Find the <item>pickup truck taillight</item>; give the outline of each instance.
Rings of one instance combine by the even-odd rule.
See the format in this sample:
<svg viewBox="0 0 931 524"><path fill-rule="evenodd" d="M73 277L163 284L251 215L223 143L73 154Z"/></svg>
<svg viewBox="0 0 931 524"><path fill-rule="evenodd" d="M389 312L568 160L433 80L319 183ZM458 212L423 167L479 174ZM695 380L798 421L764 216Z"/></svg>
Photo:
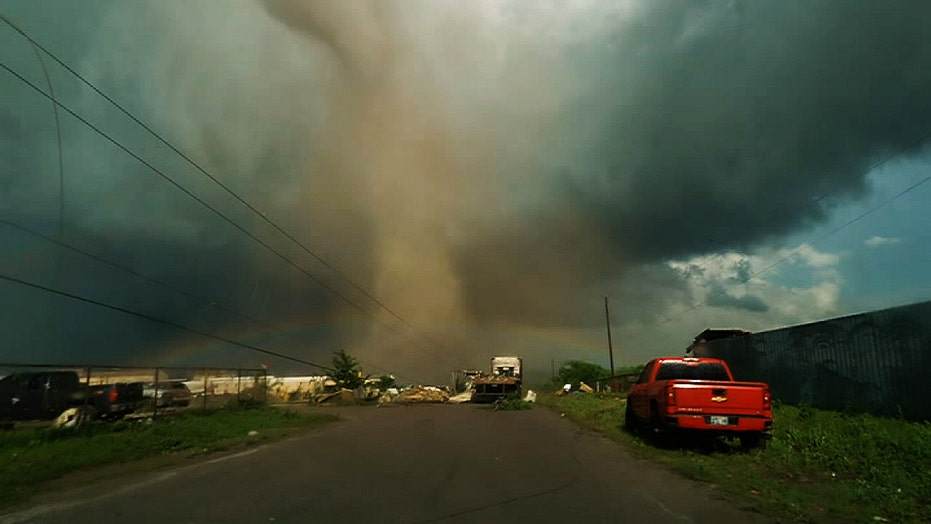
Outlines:
<svg viewBox="0 0 931 524"><path fill-rule="evenodd" d="M109 403L113 404L117 402L118 397L118 393L116 387L114 387L109 390L108 397L108 399Z"/></svg>
<svg viewBox="0 0 931 524"><path fill-rule="evenodd" d="M676 406L676 395L675 390L673 384L666 384L666 392L667 406Z"/></svg>
<svg viewBox="0 0 931 524"><path fill-rule="evenodd" d="M763 393L763 410L771 410L772 406L771 396L770 392L768 388L764 388Z"/></svg>

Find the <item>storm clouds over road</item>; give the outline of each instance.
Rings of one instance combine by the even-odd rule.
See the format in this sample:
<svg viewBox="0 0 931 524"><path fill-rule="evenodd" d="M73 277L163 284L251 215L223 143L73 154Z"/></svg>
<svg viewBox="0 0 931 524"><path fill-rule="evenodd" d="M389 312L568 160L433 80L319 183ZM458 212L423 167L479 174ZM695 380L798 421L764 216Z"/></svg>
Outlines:
<svg viewBox="0 0 931 524"><path fill-rule="evenodd" d="M58 9L15 1L7 12L18 24L327 261L326 265L302 251L45 58L56 93L67 104L348 298L352 305L313 282L64 113L61 120L63 178L59 178L57 134L50 103L4 71L0 78L0 206L6 219L58 236L60 198L64 203L62 238L204 297L194 301L107 270L12 228L1 228L4 272L316 360L341 347L381 365L402 365L414 375L481 365L497 346L525 353L534 368L559 349L586 353L601 342L601 295L617 296L618 323L644 325L663 319L671 305L691 305L698 272L677 271L668 262L731 250L778 249L784 237L823 224L839 206L869 196L868 168L894 152L917 158L924 148L905 149L927 134L931 115L931 4L917 1L711 2L581 0L576 2L412 1L297 2L291 1L186 1L59 3ZM255 364L254 356L3 283L0 300L19 306L5 321L11 343L47 361L92 356L115 362L214 361L222 348L226 359ZM45 89L45 76L28 43L7 27L0 35L3 61ZM749 292L740 296L719 293L706 305L751 313L768 312L774 299ZM274 324L273 330L219 312L213 302ZM372 316L405 332L416 327L415 342L386 330ZM55 326L46 330L27 329L44 319Z"/></svg>

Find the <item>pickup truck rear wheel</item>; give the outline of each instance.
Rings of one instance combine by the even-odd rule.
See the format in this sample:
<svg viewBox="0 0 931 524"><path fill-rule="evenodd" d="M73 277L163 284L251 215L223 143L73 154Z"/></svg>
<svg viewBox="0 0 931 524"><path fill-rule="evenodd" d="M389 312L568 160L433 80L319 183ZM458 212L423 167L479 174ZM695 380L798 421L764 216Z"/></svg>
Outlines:
<svg viewBox="0 0 931 524"><path fill-rule="evenodd" d="M650 405L650 418L651 426L654 432L658 432L662 430L662 422L660 418L658 406L657 402L655 400L651 400Z"/></svg>
<svg viewBox="0 0 931 524"><path fill-rule="evenodd" d="M629 432L634 433L639 433L640 427L641 425L639 420L633 410L630 401L628 399L625 411L625 427Z"/></svg>

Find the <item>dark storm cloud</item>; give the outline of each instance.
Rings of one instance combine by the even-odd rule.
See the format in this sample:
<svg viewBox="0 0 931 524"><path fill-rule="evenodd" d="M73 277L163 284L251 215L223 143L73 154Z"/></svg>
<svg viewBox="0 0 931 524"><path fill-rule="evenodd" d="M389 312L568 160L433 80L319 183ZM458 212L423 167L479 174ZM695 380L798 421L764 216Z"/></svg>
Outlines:
<svg viewBox="0 0 931 524"><path fill-rule="evenodd" d="M216 336L234 339L305 358L311 357L302 348L304 334L292 329L312 318L314 340L337 345L345 336L332 328L333 297L305 284L303 276L260 260L265 256L243 239L230 238L212 242L197 238L172 241L111 230L70 228L62 239L54 233L56 224L36 217L6 215L3 220L18 224L30 224L29 228L55 241L45 240L7 224L0 225L0 237L4 242L2 274ZM30 362L87 363L166 365L159 355L180 346L195 348L225 348L220 361L215 352L202 355L195 349L175 357L171 364L256 365L264 356L189 331L105 307L10 282L3 282L3 296L18 303L4 320L9 324L7 341L17 360ZM77 247L81 252L62 247L60 243Z"/></svg>
<svg viewBox="0 0 931 524"><path fill-rule="evenodd" d="M51 103L8 75L0 79L10 96L1 99L8 111L0 119L0 152L3 156L3 218L170 285L174 290L107 266L6 225L0 225L0 241L4 242L3 273L214 334L305 358L324 353L365 331L357 326L341 331L333 326L350 324L334 315L345 308L335 296L91 130L61 110L64 192L59 194L57 145ZM304 118L282 118L285 113L302 110L301 100L279 109L261 91L269 82L229 82L236 65L214 61L218 48L163 39L186 13L183 5L126 6L110 2L96 2L76 25L65 19L44 20L24 7L11 9L20 25L134 113L150 123L205 168L291 231L302 231L311 216L316 230L300 236L316 241L327 228L316 229L325 221L358 222L348 205L304 212L293 201L302 189L292 178L312 146L284 137L308 135ZM6 360L157 363L176 346L215 347L223 343L152 322L15 284L4 284L2 299L24 304L4 321L12 348L27 348ZM46 59L59 99L122 144L303 268L309 268L321 281L333 285L333 276L292 245L199 173ZM8 44L4 58L44 90L44 77L30 48L13 32L0 35ZM230 346L222 353L193 354L191 363L256 365L256 354ZM347 273L359 270L365 234L327 240L354 254L334 260ZM65 204L64 237L57 236L59 196ZM198 65L207 55L216 67L210 71ZM359 283L367 285L365 269L353 274ZM333 201L331 193L311 199L312 203ZM87 49L75 58L74 48Z"/></svg>
<svg viewBox="0 0 931 524"><path fill-rule="evenodd" d="M651 2L579 56L588 64L589 107L563 113L561 131L577 151L550 180L553 193L534 221L479 237L459 252L460 269L467 288L477 292L468 298L473 314L490 317L506 313L495 306L495 294L476 291L485 287L496 289L514 274L520 285L508 286L510 310L522 316L546 316L540 296L571 296L572 289L596 282L634 265L726 249L745 249L820 223L831 211L819 197L828 194L840 201L861 197L867 191L866 174L870 165L931 131L931 41L926 34L931 22L931 5L924 2L881 3L843 0L832 2ZM567 68L567 82L581 72Z"/></svg>
<svg viewBox="0 0 931 524"><path fill-rule="evenodd" d="M763 245L822 222L832 211L828 204L866 195L865 168L928 132L931 119L931 3L838 0L818 2L675 1L550 3L406 1L299 2L227 2L98 3L82 24L49 28L28 4L17 11L25 26L68 54L86 48L85 57L68 60L235 190L412 323L434 329L438 339L449 324L483 330L490 324L576 327L602 322L601 297L610 295L622 320L647 324L672 304L692 304L687 278L663 265L670 258ZM65 117L66 235L137 269L273 322L303 318L306 324L339 324L365 317L85 129ZM2 160L35 172L29 182L4 176L6 210L52 232L57 214L56 158L47 100L19 95L4 102L13 117L0 117ZM180 160L81 87L54 74L61 96L230 217L347 294L352 289ZM74 260L75 275L59 282L222 332L243 328L239 321L204 311L202 304L161 292L146 296L138 284L107 278ZM337 344L354 340L350 350L390 344L353 324L292 343L303 356L328 356ZM767 306L761 297L720 295L709 305L763 312ZM111 345L129 353L156 335L128 330ZM449 361L458 363L476 351L474 342L449 349ZM355 291L351 298L373 312L378 309ZM93 322L84 322L84 332L97 342ZM403 347L399 352L410 361L423 356ZM25 64L28 47L15 54Z"/></svg>
<svg viewBox="0 0 931 524"><path fill-rule="evenodd" d="M735 308L757 313L763 313L769 311L769 306L765 303L761 297L754 295L745 295L738 297L730 294L722 290L713 290L706 300L706 304L713 307L728 308Z"/></svg>
<svg viewBox="0 0 931 524"><path fill-rule="evenodd" d="M931 7L921 2L880 3L842 1L838 2L711 4L706 8L683 9L678 2L656 8L618 38L640 44L633 68L640 73L630 106L614 108L602 158L616 182L600 202L609 231L621 250L632 249L644 257L678 256L707 251L709 239L721 247L744 247L823 219L826 211L818 196L857 197L865 191L865 175L869 164L927 134L931 100L925 94L931 85L931 45L924 30L931 21ZM630 228L629 224L649 224L648 228Z"/></svg>

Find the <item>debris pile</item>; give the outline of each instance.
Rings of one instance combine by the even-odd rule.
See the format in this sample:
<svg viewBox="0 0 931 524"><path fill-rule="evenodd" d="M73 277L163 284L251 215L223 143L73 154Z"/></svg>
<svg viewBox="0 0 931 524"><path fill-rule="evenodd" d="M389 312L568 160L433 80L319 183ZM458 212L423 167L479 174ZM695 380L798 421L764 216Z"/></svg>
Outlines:
<svg viewBox="0 0 931 524"><path fill-rule="evenodd" d="M317 394L311 398L317 403L324 403L333 400L343 402L351 402L357 399L364 399L359 392L350 389L342 388L336 391L330 391Z"/></svg>
<svg viewBox="0 0 931 524"><path fill-rule="evenodd" d="M93 406L81 406L70 408L61 413L52 425L55 427L61 427L65 428L76 427L87 421L93 420L95 416L95 412Z"/></svg>
<svg viewBox="0 0 931 524"><path fill-rule="evenodd" d="M595 389L588 385L584 382L580 382L580 386L574 390L571 383L566 383L560 390L556 392L556 396L564 396L570 394L576 394L580 393L591 394L595 393Z"/></svg>
<svg viewBox="0 0 931 524"><path fill-rule="evenodd" d="M449 394L445 391L439 388L430 386L418 386L401 392L395 400L400 403L446 403L449 399Z"/></svg>
<svg viewBox="0 0 931 524"><path fill-rule="evenodd" d="M449 402L458 404L461 403L465 403L470 402L472 398L473 390L469 389L461 393L449 397Z"/></svg>

